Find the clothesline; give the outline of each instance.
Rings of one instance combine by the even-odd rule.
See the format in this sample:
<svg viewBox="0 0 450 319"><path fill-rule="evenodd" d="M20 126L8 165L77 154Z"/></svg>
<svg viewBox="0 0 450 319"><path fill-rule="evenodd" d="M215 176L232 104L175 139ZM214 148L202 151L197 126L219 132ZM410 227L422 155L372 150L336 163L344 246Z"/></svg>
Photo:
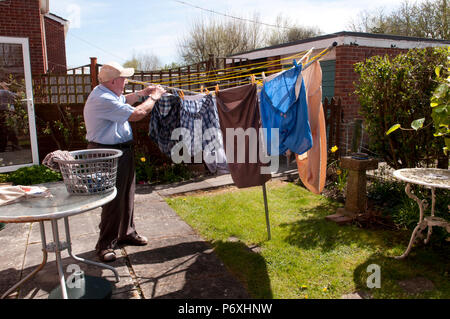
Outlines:
<svg viewBox="0 0 450 319"><path fill-rule="evenodd" d="M167 82L153 83L142 81L138 81L133 79L129 79L128 82L133 84L146 85L150 85L152 84L157 85L161 85L165 88L177 91L182 91L191 94L199 94L203 92L201 92L188 90L177 87L168 86L163 84ZM310 59L303 69L305 70L313 63L325 55L328 54L331 49L338 44L334 41L333 44L323 50L315 56ZM249 77L247 73L246 75L238 75L238 76L215 79L205 81L190 83L184 83L187 84L194 85L214 82L218 82L222 81ZM250 83L250 81L235 81L237 82L226 83L223 85L228 85L237 83L246 84ZM264 72L267 74L276 73L283 70L271 70L273 71ZM262 67L257 67L259 68L255 68L244 70L247 72L255 69L259 69ZM215 87L215 85L207 87L207 89L211 89ZM268 64L269 64L275 61L269 61ZM292 56L296 56L300 54L296 54ZM172 81L167 83L173 83Z"/></svg>
<svg viewBox="0 0 450 319"><path fill-rule="evenodd" d="M243 66L227 68L228 69L223 69L208 71L201 73L194 73L189 75L179 76L174 80L164 81L156 83L155 84L163 85L164 84L188 84L193 85L218 81L235 78L239 74L246 73L251 71L278 65L280 64L276 63L282 60L292 59L296 57L302 53L298 53L289 57L278 60L266 61L258 63L251 64ZM224 79L219 79L217 78L219 71L224 70L232 69L234 68L238 68L242 69L231 72L224 72L220 75L227 77ZM248 68L243 69L241 68L251 66L254 65L259 65L258 67ZM217 73L213 75L206 75L206 73L211 73L213 72ZM205 74L201 77L195 75L197 74ZM188 80L181 80L181 78L185 78L188 77ZM129 82L131 83L136 80L130 80ZM140 81L143 83L148 83L144 81ZM249 75L244 75L240 77L248 76ZM194 76L194 79L189 79Z"/></svg>
<svg viewBox="0 0 450 319"><path fill-rule="evenodd" d="M259 65L258 69L259 68L266 66L266 64L274 64L278 62L295 58L302 55L305 51L302 51L291 56L284 58L283 58L276 60L266 61L249 64L234 66L229 67L225 68L199 72L195 73L191 73L184 75L177 76L179 79L184 78L189 78L193 76L199 75L203 75L204 77L208 74L212 73L216 73L222 71L226 71L235 69L239 69L246 68L242 71L247 71L246 67L252 66ZM243 70L237 70L239 71L234 71L227 74L230 74L241 71ZM166 83L162 82L159 84L163 84L172 83L174 82L168 82Z"/></svg>
<svg viewBox="0 0 450 319"><path fill-rule="evenodd" d="M207 76L207 74L212 73L217 73L220 71L225 71L235 69L241 69L245 67L245 69L231 72L225 72L226 76L247 72L265 67L269 67L275 65L279 62L285 60L290 60L301 56L306 51L303 51L290 56L280 59L261 62L250 64L231 67L220 69L211 70L198 73L191 73L187 75L177 76L178 80L174 80L159 82L154 84L186 84L193 83L189 81L181 81L180 78L186 78L195 77L195 75L202 75L203 78L208 78L212 75ZM202 78L198 76L192 81L198 81ZM257 65L260 66L253 68L249 69L246 67ZM145 81L142 83L146 83Z"/></svg>
<svg viewBox="0 0 450 319"><path fill-rule="evenodd" d="M246 72L245 73L256 70L260 69L263 67L269 67L275 65L282 60L289 60L301 55L304 51L296 54L289 57L276 60L267 61L253 64L265 64L258 67L236 71L233 73L228 73L224 74L226 78L220 78L218 79L216 74L216 78L209 80L208 76L205 80L201 81L200 82L198 78L192 81L171 81L161 82L158 84L189 84L193 85L206 83L217 82L224 80L227 80L244 77L249 75L235 75ZM325 49L310 60L312 62L318 59L327 53L333 47L337 45L336 41L332 45ZM313 47L308 52L301 57L300 61L312 53ZM311 63L310 63L303 68L306 69ZM278 72L282 70L278 70L275 72L271 72L274 73ZM211 72L215 72L219 70L215 70ZM251 64L246 66L253 65Z"/></svg>

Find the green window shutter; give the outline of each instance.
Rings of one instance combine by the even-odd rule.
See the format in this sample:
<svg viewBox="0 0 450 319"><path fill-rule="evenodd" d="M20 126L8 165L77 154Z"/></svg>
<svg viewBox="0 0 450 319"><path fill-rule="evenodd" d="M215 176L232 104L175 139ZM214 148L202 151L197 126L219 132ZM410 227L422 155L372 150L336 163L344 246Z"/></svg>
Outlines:
<svg viewBox="0 0 450 319"><path fill-rule="evenodd" d="M335 71L336 61L334 60L330 60L326 61L320 61L320 63L322 70L322 100L326 97L329 99L334 96L335 76Z"/></svg>

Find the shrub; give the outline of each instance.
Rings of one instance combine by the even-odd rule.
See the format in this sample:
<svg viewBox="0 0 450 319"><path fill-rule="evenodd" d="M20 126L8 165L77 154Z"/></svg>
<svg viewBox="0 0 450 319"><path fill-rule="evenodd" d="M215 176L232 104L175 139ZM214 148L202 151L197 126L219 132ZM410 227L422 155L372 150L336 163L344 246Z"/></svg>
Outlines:
<svg viewBox="0 0 450 319"><path fill-rule="evenodd" d="M7 182L8 174L0 174L0 183L4 183Z"/></svg>
<svg viewBox="0 0 450 319"><path fill-rule="evenodd" d="M424 159L426 164L433 162L440 156L443 146L443 140L433 138L433 132L430 104L430 100L438 84L435 71L436 66L445 64L447 57L447 48L428 48L427 49L409 50L408 53L399 55L391 59L387 56L376 56L356 64L355 70L360 76L360 82L355 84L356 90L361 106L361 113L364 117L372 151L382 156L388 165L395 168L424 166ZM414 120L425 118L425 125L422 130L401 131L396 134L385 135L391 126L397 123L404 127L408 127Z"/></svg>
<svg viewBox="0 0 450 319"><path fill-rule="evenodd" d="M437 78L438 86L433 93L430 105L432 108L432 117L434 122L435 132L435 136L444 138L445 143L444 152L447 153L450 148L450 77L450 45L447 49L447 60L445 65L437 65L435 71Z"/></svg>
<svg viewBox="0 0 450 319"><path fill-rule="evenodd" d="M374 179L370 184L368 188L368 198L375 202L381 209L385 216L389 216L396 225L401 228L406 228L411 230L415 228L419 219L420 214L418 205L413 199L409 198L405 191L405 183L390 180ZM450 200L449 191L444 189L436 189L436 200L435 215L450 221L450 217L448 213L448 208L450 204ZM430 215L431 205L431 191L420 186L416 185L412 185L411 189L416 196L421 199L426 199L428 206L425 213L427 216ZM432 232L439 228L435 227Z"/></svg>
<svg viewBox="0 0 450 319"><path fill-rule="evenodd" d="M136 156L136 183L170 183L182 181L190 179L192 176L186 165L182 164L158 163L149 162L145 156Z"/></svg>
<svg viewBox="0 0 450 319"><path fill-rule="evenodd" d="M25 167L21 168L11 173L7 174L6 182L11 182L15 185L30 185L51 182L61 181L62 177L60 173L52 170L43 165L33 165L35 166Z"/></svg>

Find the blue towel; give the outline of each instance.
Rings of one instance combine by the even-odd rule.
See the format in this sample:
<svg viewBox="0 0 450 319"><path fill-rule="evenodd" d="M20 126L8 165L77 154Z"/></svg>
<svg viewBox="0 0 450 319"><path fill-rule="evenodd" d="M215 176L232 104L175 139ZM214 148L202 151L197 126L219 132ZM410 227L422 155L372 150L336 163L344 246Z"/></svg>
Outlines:
<svg viewBox="0 0 450 319"><path fill-rule="evenodd" d="M265 142L268 154L274 156L284 154L288 149L300 155L309 150L312 146L312 136L308 118L308 113L306 95L306 91L303 80L301 77L302 66L297 64L294 59L294 67L282 73L270 81L264 83L261 93L260 99L261 117L264 134ZM275 137L271 133L271 128L279 128L279 143L276 143ZM298 97L296 93L296 84L299 90Z"/></svg>

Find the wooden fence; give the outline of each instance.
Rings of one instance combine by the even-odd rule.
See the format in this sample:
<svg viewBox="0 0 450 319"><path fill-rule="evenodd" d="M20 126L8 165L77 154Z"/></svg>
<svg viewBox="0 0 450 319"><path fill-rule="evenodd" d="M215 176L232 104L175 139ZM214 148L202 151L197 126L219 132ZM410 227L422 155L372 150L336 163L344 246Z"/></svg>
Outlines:
<svg viewBox="0 0 450 319"><path fill-rule="evenodd" d="M84 103L92 89L95 82L92 81L91 74L92 74L91 65L86 65L67 70L67 74L52 74L50 73L37 76L33 76L33 91L35 103L64 104L71 104Z"/></svg>
<svg viewBox="0 0 450 319"><path fill-rule="evenodd" d="M281 69L281 64L277 63L273 63L270 67L263 67L265 59L259 61L243 59L217 58L211 55L209 60L190 65L169 69L154 71L139 71L138 69L130 79L142 82L151 83L160 83L166 86L179 88L184 90L200 92L201 86L212 90L218 83L221 89L248 83L251 74L260 74L275 69ZM97 63L97 58L91 58L91 63L89 64L67 70L67 74L43 74L38 76L34 76L33 81L34 96L36 103L44 103L57 104L84 103L92 89L98 84L98 72L101 65ZM133 84L131 83L126 85L124 93L130 93L143 88L141 84ZM255 63L261 63L262 67L254 66Z"/></svg>

